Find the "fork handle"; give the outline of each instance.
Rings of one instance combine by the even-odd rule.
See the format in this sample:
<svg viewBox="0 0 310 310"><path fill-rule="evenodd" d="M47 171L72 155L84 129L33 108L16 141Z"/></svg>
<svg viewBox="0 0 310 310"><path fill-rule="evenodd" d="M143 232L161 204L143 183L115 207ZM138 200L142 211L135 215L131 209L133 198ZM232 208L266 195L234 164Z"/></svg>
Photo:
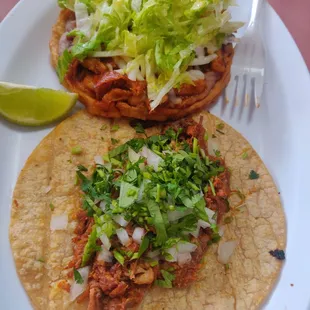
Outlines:
<svg viewBox="0 0 310 310"><path fill-rule="evenodd" d="M261 10L262 4L264 0L253 0L251 14L251 16L248 28L254 28L256 26L259 15Z"/></svg>

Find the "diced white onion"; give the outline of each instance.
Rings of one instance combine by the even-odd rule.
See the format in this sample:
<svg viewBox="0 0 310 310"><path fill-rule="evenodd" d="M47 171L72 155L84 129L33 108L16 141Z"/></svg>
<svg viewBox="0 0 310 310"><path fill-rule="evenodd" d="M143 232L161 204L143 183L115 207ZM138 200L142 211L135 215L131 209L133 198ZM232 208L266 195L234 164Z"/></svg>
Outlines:
<svg viewBox="0 0 310 310"><path fill-rule="evenodd" d="M163 159L148 148L145 146L144 146L141 151L140 154L147 159L147 164L151 166L153 166L155 171L158 171L158 167L160 163Z"/></svg>
<svg viewBox="0 0 310 310"><path fill-rule="evenodd" d="M106 234L103 232L102 234L101 232L100 239L102 243L104 248L108 250L110 249L111 245L110 241Z"/></svg>
<svg viewBox="0 0 310 310"><path fill-rule="evenodd" d="M181 254L194 252L197 248L197 245L189 242L179 242L177 245L177 249L178 253L182 253Z"/></svg>
<svg viewBox="0 0 310 310"><path fill-rule="evenodd" d="M188 73L190 77L193 81L200 80L204 80L205 78L205 76L203 72L199 70L190 70L186 73Z"/></svg>
<svg viewBox="0 0 310 310"><path fill-rule="evenodd" d="M192 258L190 253L179 253L177 256L177 261L179 265L183 265L191 261Z"/></svg>
<svg viewBox="0 0 310 310"><path fill-rule="evenodd" d="M116 215L112 217L114 221L120 225L120 226L125 227L128 225L128 221L126 221L122 215Z"/></svg>
<svg viewBox="0 0 310 310"><path fill-rule="evenodd" d="M140 156L139 154L135 152L132 148L129 147L128 150L128 157L130 162L133 163L137 162L139 160Z"/></svg>
<svg viewBox="0 0 310 310"><path fill-rule="evenodd" d="M168 94L169 100L170 101L174 104L178 104L182 103L182 99L181 98L176 96L174 89L171 89Z"/></svg>
<svg viewBox="0 0 310 310"><path fill-rule="evenodd" d="M171 255L171 257L165 259L168 261L171 262L176 262L177 260L177 249L174 247L167 249L166 252L167 253Z"/></svg>
<svg viewBox="0 0 310 310"><path fill-rule="evenodd" d="M231 241L223 242L219 244L218 249L218 260L223 264L227 264L237 245L237 241L233 240Z"/></svg>
<svg viewBox="0 0 310 310"><path fill-rule="evenodd" d="M88 266L85 267L77 269L83 280L84 281L80 284L74 281L72 285L71 284L70 295L70 300L73 301L80 295L84 292L87 286L89 271L90 273L90 267Z"/></svg>
<svg viewBox="0 0 310 310"><path fill-rule="evenodd" d="M113 256L106 248L102 247L102 249L99 253L97 257L97 260L100 261L108 262L112 262Z"/></svg>
<svg viewBox="0 0 310 310"><path fill-rule="evenodd" d="M192 210L188 209L184 211L177 211L179 210L172 211L168 211L167 214L169 222L173 222L179 220L179 219L184 217L189 214L192 213Z"/></svg>
<svg viewBox="0 0 310 310"><path fill-rule="evenodd" d="M130 239L126 230L122 228L120 228L116 230L116 233L121 243L125 246L129 244L130 240Z"/></svg>
<svg viewBox="0 0 310 310"><path fill-rule="evenodd" d="M219 146L215 139L211 138L208 139L208 145L207 143L208 149L208 151L209 155L213 156L217 156L215 154L215 151L219 149Z"/></svg>
<svg viewBox="0 0 310 310"><path fill-rule="evenodd" d="M195 66L204 65L209 63L218 57L216 54L211 54L211 55L199 57L194 59L190 64L190 66Z"/></svg>
<svg viewBox="0 0 310 310"><path fill-rule="evenodd" d="M68 222L68 216L67 214L63 214L61 215L52 215L50 224L50 228L52 231L57 230L63 230L67 228Z"/></svg>
<svg viewBox="0 0 310 310"><path fill-rule="evenodd" d="M156 251L151 251L147 253L147 257L152 258L158 257L160 254L160 250L154 250Z"/></svg>
<svg viewBox="0 0 310 310"><path fill-rule="evenodd" d="M205 54L204 47L197 47L195 50L196 54L198 57L202 57L206 55Z"/></svg>
<svg viewBox="0 0 310 310"><path fill-rule="evenodd" d="M199 226L205 229L206 228L210 227L211 226L210 223L207 222L200 219L199 221L198 219L198 226Z"/></svg>
<svg viewBox="0 0 310 310"><path fill-rule="evenodd" d="M44 190L44 194L45 192L47 195L48 191L49 193L52 188L51 186L46 186Z"/></svg>
<svg viewBox="0 0 310 310"><path fill-rule="evenodd" d="M142 228L138 227L137 226L134 230L132 237L135 242L139 244L141 244L143 236L144 236L145 232L146 231Z"/></svg>
<svg viewBox="0 0 310 310"><path fill-rule="evenodd" d="M100 165L104 165L104 162L102 156L98 155L94 157L94 159L95 163Z"/></svg>
<svg viewBox="0 0 310 310"><path fill-rule="evenodd" d="M99 206L102 211L105 212L106 208L106 203L104 200L100 202Z"/></svg>
<svg viewBox="0 0 310 310"><path fill-rule="evenodd" d="M224 235L225 230L225 226L219 226L218 233L222 238Z"/></svg>
<svg viewBox="0 0 310 310"><path fill-rule="evenodd" d="M210 224L216 224L215 213L214 211L206 207L205 209L209 219Z"/></svg>

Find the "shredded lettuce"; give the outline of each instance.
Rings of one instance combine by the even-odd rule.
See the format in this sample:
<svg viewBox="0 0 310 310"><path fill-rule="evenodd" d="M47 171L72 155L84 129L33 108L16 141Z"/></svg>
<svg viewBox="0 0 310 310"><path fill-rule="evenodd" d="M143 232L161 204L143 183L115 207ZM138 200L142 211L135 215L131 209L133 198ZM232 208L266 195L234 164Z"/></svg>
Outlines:
<svg viewBox="0 0 310 310"><path fill-rule="evenodd" d="M185 0L181 1L169 0L83 0L58 0L59 7L67 8L75 12L78 31L70 32L74 37L73 45L70 52L66 51L67 56L62 56L59 62L58 74L61 82L73 58L83 59L88 56L97 57L108 57L121 56L126 59L126 65L122 72L134 80L146 80L148 84L148 95L151 101L151 109L155 109L161 102L164 95L168 93L171 88L176 87L183 83L192 83L190 76L184 73L195 56L195 47L206 47L214 52L221 46L225 39L240 27L241 23L230 22L231 15L227 10L230 5L236 5L234 0Z"/></svg>

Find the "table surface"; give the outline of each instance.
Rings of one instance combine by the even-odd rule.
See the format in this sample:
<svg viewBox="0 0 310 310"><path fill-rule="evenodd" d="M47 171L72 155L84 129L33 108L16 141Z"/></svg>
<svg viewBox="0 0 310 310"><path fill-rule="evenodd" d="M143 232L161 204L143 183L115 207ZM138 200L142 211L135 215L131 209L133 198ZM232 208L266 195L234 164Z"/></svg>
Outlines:
<svg viewBox="0 0 310 310"><path fill-rule="evenodd" d="M306 62L309 69L310 70L310 6L310 0L269 0L270 4L271 4L282 19L291 33L297 44ZM4 18L9 11L19 0L0 0L0 21Z"/></svg>

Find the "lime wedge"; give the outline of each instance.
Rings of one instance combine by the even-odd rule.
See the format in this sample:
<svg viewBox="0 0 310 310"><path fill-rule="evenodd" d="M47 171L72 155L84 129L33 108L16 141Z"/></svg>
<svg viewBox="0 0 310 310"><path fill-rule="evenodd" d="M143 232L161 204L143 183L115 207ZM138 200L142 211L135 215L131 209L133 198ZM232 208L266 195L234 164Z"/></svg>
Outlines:
<svg viewBox="0 0 310 310"><path fill-rule="evenodd" d="M63 117L70 111L77 101L78 96L79 95L62 91L43 88L37 88L29 86L15 84L4 82L0 82L0 114L8 120L21 125L34 126L45 125Z"/></svg>

